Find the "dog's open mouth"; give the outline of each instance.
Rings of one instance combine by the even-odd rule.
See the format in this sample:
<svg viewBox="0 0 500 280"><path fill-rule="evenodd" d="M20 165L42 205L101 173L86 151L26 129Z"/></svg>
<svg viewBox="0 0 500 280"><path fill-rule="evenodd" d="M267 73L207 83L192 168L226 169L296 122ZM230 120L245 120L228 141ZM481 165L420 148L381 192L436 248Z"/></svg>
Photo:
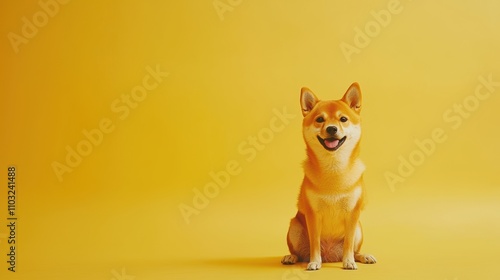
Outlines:
<svg viewBox="0 0 500 280"><path fill-rule="evenodd" d="M324 139L318 136L317 137L319 141L326 150L330 151L334 151L338 149L345 141L346 140L346 136L340 139L336 139L333 137Z"/></svg>

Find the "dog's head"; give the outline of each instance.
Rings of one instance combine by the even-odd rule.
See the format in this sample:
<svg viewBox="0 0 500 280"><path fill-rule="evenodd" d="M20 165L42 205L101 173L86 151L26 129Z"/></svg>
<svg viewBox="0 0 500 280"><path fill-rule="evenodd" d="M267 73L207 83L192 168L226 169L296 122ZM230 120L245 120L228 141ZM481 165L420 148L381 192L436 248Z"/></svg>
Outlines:
<svg viewBox="0 0 500 280"><path fill-rule="evenodd" d="M358 83L353 83L340 100L336 100L320 101L310 89L302 87L300 101L304 118L303 121L303 134L306 145L316 153L329 153L334 154L339 153L346 154L351 154L353 150L357 145L361 136L360 121L361 99L361 93Z"/></svg>

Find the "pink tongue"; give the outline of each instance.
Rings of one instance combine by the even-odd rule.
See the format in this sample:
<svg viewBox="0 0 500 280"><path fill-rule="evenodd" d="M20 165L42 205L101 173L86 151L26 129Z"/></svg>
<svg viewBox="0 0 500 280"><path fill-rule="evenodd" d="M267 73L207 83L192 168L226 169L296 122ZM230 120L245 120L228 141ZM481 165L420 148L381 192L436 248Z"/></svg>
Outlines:
<svg viewBox="0 0 500 280"><path fill-rule="evenodd" d="M340 140L332 140L334 141L326 140L326 138L324 142L327 147L331 149L335 148L338 145L339 141Z"/></svg>

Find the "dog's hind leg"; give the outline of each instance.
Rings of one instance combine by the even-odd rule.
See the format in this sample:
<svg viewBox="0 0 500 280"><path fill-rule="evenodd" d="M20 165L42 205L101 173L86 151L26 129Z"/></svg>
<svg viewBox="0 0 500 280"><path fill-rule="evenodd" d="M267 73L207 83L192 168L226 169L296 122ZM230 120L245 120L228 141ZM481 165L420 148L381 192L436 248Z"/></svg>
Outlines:
<svg viewBox="0 0 500 280"><path fill-rule="evenodd" d="M293 264L299 261L308 261L310 252L309 245L307 229L303 226L304 224L304 218L302 214L298 212L296 216L291 220L287 236L287 241L290 253L290 255L284 256L282 260L282 264Z"/></svg>

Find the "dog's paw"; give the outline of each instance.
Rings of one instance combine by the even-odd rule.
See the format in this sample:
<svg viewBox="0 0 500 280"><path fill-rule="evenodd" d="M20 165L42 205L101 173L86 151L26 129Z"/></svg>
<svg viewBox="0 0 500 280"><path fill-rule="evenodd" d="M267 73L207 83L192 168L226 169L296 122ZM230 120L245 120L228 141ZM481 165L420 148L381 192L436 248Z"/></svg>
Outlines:
<svg viewBox="0 0 500 280"><path fill-rule="evenodd" d="M353 259L348 258L343 261L343 269L348 270L357 270L357 265Z"/></svg>
<svg viewBox="0 0 500 280"><path fill-rule="evenodd" d="M307 270L319 270L321 267L321 263L317 262L310 262L307 266Z"/></svg>
<svg viewBox="0 0 500 280"><path fill-rule="evenodd" d="M286 265L295 264L297 262L298 258L296 255L285 255L281 261L282 264Z"/></svg>
<svg viewBox="0 0 500 280"><path fill-rule="evenodd" d="M375 264L377 261L375 257L371 255L365 254L367 255L362 255L361 259L360 257L360 262L366 264Z"/></svg>

